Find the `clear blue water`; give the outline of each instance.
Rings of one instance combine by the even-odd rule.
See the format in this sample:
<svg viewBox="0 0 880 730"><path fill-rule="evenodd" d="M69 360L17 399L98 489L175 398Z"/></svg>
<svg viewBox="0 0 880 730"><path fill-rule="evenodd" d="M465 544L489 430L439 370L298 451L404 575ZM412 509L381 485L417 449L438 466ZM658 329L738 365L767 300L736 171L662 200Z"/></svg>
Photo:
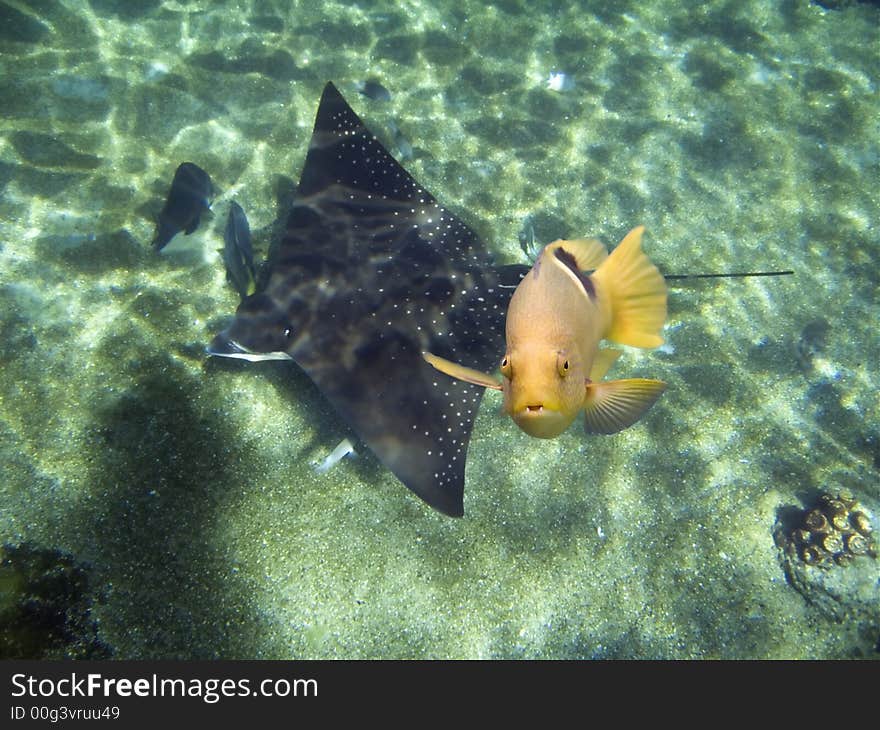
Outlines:
<svg viewBox="0 0 880 730"><path fill-rule="evenodd" d="M0 648L23 647L33 655L144 657L804 658L877 657L880 634L880 562L867 556L826 571L799 564L786 575L772 532L783 510L807 506L820 492L849 492L875 523L880 512L877 294L880 253L880 8L855 2L834 11L804 0L727 2L376 2L4 0L0 4L0 446L0 542L7 545L0 575ZM438 199L478 231L501 262L525 262L516 236L530 215L538 243L593 234L612 246L637 223L648 227L644 247L665 273L792 268L794 277L690 284L671 289L666 348L626 352L616 371L668 381L668 393L640 424L612 438L588 438L576 427L552 441L531 440L502 415L494 393L484 399L469 451L464 520L452 520L428 509L366 452L321 474L313 469L350 431L302 373L283 362L238 368L206 361L204 348L238 304L219 255L228 202L238 200L255 230L267 229L279 215L277 192L300 174L322 86L330 78L379 134L396 126L413 150L405 165ZM78 645L14 618L33 568L27 549L61 562L78 587ZM218 189L213 218L157 255L149 246L171 175L184 159L208 169ZM390 102L360 96L354 83L376 77L391 93Z"/></svg>

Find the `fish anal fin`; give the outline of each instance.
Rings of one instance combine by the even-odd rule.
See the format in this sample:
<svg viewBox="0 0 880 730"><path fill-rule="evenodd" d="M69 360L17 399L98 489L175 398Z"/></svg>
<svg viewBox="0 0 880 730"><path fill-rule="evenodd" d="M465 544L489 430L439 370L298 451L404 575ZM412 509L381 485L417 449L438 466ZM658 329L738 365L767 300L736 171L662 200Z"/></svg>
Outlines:
<svg viewBox="0 0 880 730"><path fill-rule="evenodd" d="M618 343L645 348L654 348L663 344L661 333L667 314L667 298L665 282L657 267L651 262L641 249L641 239L645 227L639 226L630 231L592 276L596 283L610 317L604 337Z"/></svg>
<svg viewBox="0 0 880 730"><path fill-rule="evenodd" d="M623 351L611 348L600 348L597 352L593 362L589 377L594 383L601 380L605 376L612 366L621 355Z"/></svg>
<svg viewBox="0 0 880 730"><path fill-rule="evenodd" d="M578 239L559 239L550 244L549 247L561 248L573 256L579 271L592 271L600 266L608 256L607 248L598 239L590 238L580 238Z"/></svg>
<svg viewBox="0 0 880 730"><path fill-rule="evenodd" d="M437 370L451 377L480 386L497 390L501 390L502 386L497 380L490 375L452 362L428 352L422 352L422 358Z"/></svg>
<svg viewBox="0 0 880 730"><path fill-rule="evenodd" d="M584 408L585 420L584 425L586 433L614 434L636 423L655 403L667 387L663 381L648 379L622 379L588 384Z"/></svg>

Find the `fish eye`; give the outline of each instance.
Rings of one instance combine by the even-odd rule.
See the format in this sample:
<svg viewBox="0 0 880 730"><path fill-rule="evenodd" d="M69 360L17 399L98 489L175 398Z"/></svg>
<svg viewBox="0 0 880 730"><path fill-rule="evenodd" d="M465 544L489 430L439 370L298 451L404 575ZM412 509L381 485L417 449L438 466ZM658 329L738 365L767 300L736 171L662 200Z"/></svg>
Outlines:
<svg viewBox="0 0 880 730"><path fill-rule="evenodd" d="M564 377L569 374L570 366L570 362L568 358L564 357L563 353L557 353L557 369L560 377Z"/></svg>
<svg viewBox="0 0 880 730"><path fill-rule="evenodd" d="M509 356L505 355L502 360L500 366L501 371L503 375L509 378L511 374L511 368Z"/></svg>

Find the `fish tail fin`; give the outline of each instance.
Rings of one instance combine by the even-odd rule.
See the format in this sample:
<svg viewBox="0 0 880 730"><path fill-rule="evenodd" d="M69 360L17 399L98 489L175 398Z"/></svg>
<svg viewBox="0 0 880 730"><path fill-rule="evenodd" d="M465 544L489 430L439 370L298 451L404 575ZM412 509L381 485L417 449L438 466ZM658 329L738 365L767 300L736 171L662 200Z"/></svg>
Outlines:
<svg viewBox="0 0 880 730"><path fill-rule="evenodd" d="M623 344L645 348L653 348L662 345L664 340L660 334L667 315L667 296L664 278L640 248L644 226L639 226L630 231L604 262L592 275L603 303L607 319L605 338Z"/></svg>

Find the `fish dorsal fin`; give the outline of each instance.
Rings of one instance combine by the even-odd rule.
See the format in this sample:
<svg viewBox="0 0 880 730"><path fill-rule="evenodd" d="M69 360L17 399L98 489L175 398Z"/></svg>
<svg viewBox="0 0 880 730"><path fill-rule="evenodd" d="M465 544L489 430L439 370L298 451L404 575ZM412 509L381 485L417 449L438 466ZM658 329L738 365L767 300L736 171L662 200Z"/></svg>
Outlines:
<svg viewBox="0 0 880 730"><path fill-rule="evenodd" d="M592 275L604 304L608 309L609 320L604 338L623 344L645 348L658 347L664 343L660 334L667 315L667 299L665 282L657 267L653 265L641 249L641 239L645 227L639 226L630 231L599 268Z"/></svg>
<svg viewBox="0 0 880 730"><path fill-rule="evenodd" d="M549 249L561 248L573 256L579 271L591 271L599 267L608 256L607 249L599 240L592 238L567 239L559 239L547 245Z"/></svg>
<svg viewBox="0 0 880 730"><path fill-rule="evenodd" d="M451 377L470 383L492 389L501 390L502 386L497 380L490 375L474 369L463 366L427 352L422 352L422 358L437 370Z"/></svg>
<svg viewBox="0 0 880 730"><path fill-rule="evenodd" d="M621 350L610 348L600 348L597 352L592 364L592 367L589 376L590 380L594 382L601 380L616 361L622 354Z"/></svg>
<svg viewBox="0 0 880 730"><path fill-rule="evenodd" d="M584 410L585 419L584 424L586 433L614 434L634 424L651 408L667 387L663 381L648 379L624 379L588 384Z"/></svg>

